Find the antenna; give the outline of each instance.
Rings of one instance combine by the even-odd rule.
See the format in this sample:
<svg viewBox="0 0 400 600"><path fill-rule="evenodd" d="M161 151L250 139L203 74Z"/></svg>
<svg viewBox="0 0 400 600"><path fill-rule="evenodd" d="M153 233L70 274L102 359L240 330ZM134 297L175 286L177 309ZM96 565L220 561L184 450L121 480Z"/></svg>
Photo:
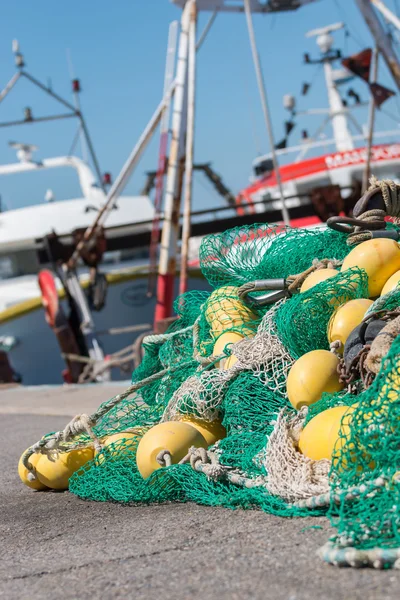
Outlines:
<svg viewBox="0 0 400 600"><path fill-rule="evenodd" d="M7 144L12 148L17 150L17 158L22 162L30 162L32 159L32 153L38 150L38 146L35 145L11 141Z"/></svg>
<svg viewBox="0 0 400 600"><path fill-rule="evenodd" d="M309 31L306 35L307 38L313 37L317 36L317 44L322 54L327 54L331 49L334 42L334 38L330 33L341 29L344 27L344 23L340 22L338 23L332 24L325 27L319 28Z"/></svg>
<svg viewBox="0 0 400 600"><path fill-rule="evenodd" d="M60 119L75 118L79 119L80 129L85 139L86 145L96 172L100 188L106 195L106 190L98 162L84 118L80 109L78 95L80 89L79 80L72 80L75 103L75 106L53 91L51 87L47 86L23 69L25 65L23 56L19 51L20 46L18 40L13 40L12 45L12 49L15 56L15 60L18 70L6 85L0 92L0 104L21 78L26 78L33 84L70 111L69 112L56 115L49 115L41 117L34 117L30 107L26 107L24 111L24 119L13 121L0 122L0 128L5 127Z"/></svg>

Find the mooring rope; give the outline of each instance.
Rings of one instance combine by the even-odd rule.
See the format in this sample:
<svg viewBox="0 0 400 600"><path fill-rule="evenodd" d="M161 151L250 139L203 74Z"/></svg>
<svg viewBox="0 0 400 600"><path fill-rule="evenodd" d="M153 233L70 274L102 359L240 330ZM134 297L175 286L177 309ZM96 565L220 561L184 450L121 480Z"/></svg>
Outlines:
<svg viewBox="0 0 400 600"><path fill-rule="evenodd" d="M373 234L368 228L368 223L374 223L373 229L386 229L385 217L389 216L397 218L400 217L400 186L391 180L379 180L373 175L370 180L369 192L379 189L381 191L385 207L385 209L371 209L361 214L356 220L365 222L365 225L355 225L354 230L348 235L347 242L348 246L354 246L372 238Z"/></svg>

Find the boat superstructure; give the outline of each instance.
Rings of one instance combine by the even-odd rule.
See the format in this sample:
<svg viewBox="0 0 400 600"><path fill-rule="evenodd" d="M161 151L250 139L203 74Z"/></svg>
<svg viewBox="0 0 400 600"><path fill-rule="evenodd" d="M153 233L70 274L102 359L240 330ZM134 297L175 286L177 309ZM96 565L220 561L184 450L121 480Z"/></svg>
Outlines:
<svg viewBox="0 0 400 600"><path fill-rule="evenodd" d="M350 95L356 99L351 103L343 99L344 89L355 79L355 75L340 65L343 58L340 51L335 49L333 33L344 27L342 22L308 32L307 37L316 37L320 56L313 60L306 54L305 59L306 64L319 64L323 66L328 106L297 111L295 97L288 95L284 96L284 105L290 114L289 129L294 124L292 119L312 115L321 120L313 134L303 131L304 138L300 144L288 146L285 139L274 151L279 163L279 175L287 208L301 211L309 224L324 221L335 212L350 212L368 179L367 173L373 173L377 178L400 180L400 155L399 130L372 131L357 120L357 111L372 102L363 102L350 86ZM281 202L281 193L272 154L271 153L258 157L253 163L253 173L250 184L239 193L239 200L258 212L268 206L278 208ZM329 138L326 131L330 128L333 135ZM368 146L369 137L375 143ZM357 133L351 134L350 127Z"/></svg>

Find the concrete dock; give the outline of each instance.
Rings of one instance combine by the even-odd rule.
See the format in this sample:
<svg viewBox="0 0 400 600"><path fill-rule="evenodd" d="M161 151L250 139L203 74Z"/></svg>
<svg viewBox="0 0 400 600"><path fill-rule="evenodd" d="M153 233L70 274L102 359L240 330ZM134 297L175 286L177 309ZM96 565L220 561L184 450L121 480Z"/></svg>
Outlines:
<svg viewBox="0 0 400 600"><path fill-rule="evenodd" d="M2 469L0 532L1 536L0 599L95 599L132 598L139 600L167 599L236 600L251 599L278 600L399 600L400 575L398 571L340 569L326 565L315 556L316 549L326 542L331 532L328 521L324 518L282 519L256 511L231 510L186 504L170 504L147 506L128 506L106 503L85 502L67 492L37 493L23 486L17 474L17 462L22 452L45 433L60 429L77 413L92 412L98 405L122 390L121 385L44 388L29 389L13 388L0 390L0 450Z"/></svg>

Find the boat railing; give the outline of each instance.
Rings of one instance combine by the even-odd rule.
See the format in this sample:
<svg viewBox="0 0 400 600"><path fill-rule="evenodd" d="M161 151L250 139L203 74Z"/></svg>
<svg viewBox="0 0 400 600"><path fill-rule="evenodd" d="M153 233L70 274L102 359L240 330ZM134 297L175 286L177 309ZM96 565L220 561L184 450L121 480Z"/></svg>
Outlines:
<svg viewBox="0 0 400 600"><path fill-rule="evenodd" d="M301 161L309 151L318 148L326 148L328 153L330 147L335 147L336 143L333 138L329 139L317 140L311 138L298 145L276 150L275 152L278 157L287 156L298 152L298 154L294 161L296 163ZM400 142L400 129L393 129L395 130L380 131L374 132L374 141L377 140L388 140L395 140L396 142ZM266 160L271 160L273 153L269 153L258 157L253 161L253 167ZM367 142L367 134L352 135L352 142Z"/></svg>

